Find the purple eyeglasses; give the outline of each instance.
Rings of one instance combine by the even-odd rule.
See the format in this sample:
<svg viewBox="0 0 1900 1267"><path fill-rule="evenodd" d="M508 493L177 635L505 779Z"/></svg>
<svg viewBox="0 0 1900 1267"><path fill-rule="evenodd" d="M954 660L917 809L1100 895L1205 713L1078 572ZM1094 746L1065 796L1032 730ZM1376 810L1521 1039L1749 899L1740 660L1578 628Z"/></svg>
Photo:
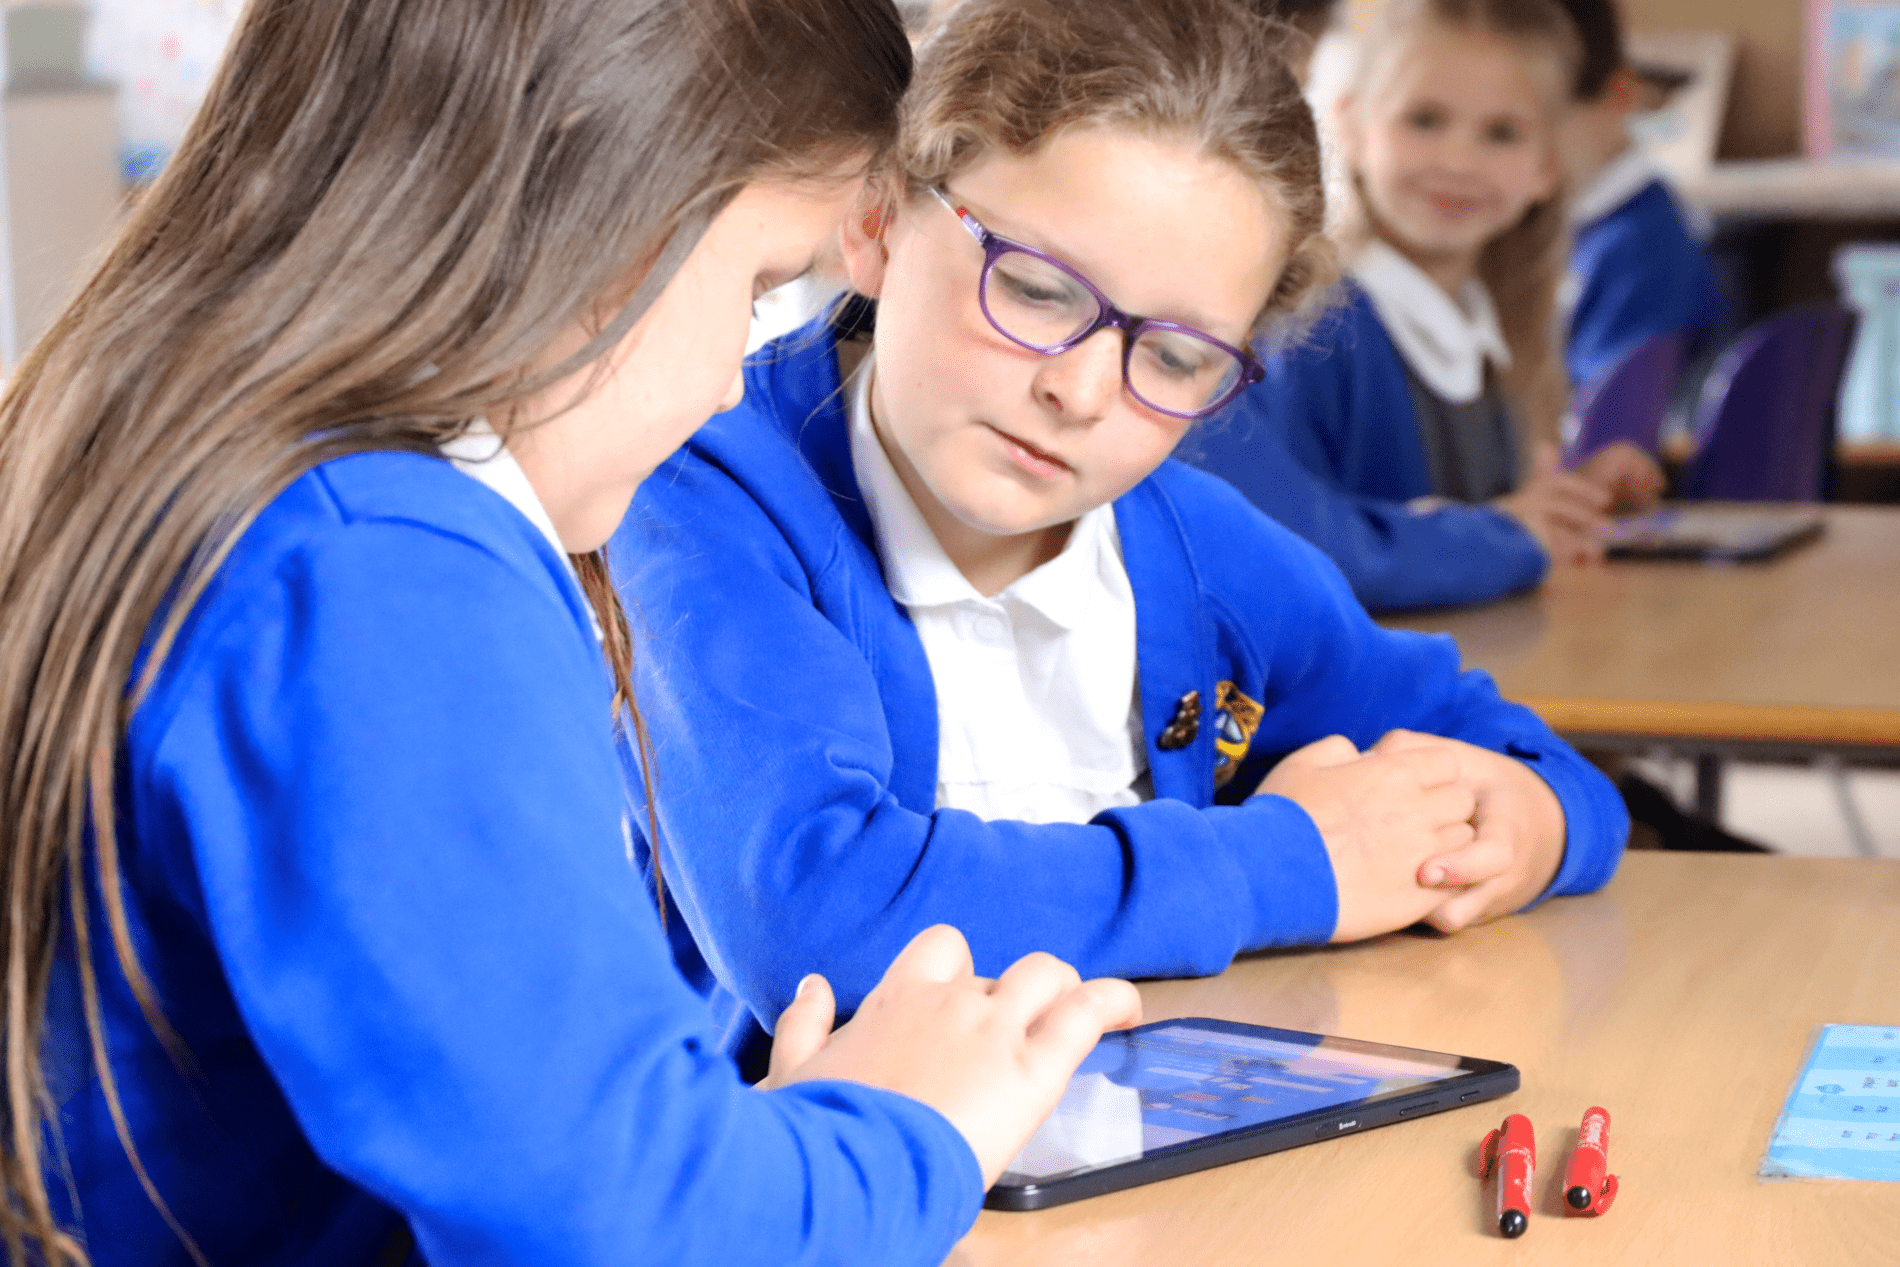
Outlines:
<svg viewBox="0 0 1900 1267"><path fill-rule="evenodd" d="M1047 254L993 233L935 186L928 191L948 208L986 252L979 284L979 304L993 329L1018 346L1047 355L1060 354L1110 326L1123 334L1123 377L1128 392L1144 405L1169 416L1190 419L1213 413L1264 376L1263 366L1249 351L1230 345L1190 326L1127 314L1117 308L1079 272Z"/></svg>

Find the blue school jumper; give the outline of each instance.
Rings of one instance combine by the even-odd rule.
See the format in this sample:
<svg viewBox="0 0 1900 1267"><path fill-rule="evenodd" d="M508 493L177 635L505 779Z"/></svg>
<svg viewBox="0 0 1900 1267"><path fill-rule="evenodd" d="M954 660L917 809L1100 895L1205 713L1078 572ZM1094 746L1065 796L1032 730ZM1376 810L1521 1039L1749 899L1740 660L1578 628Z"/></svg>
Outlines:
<svg viewBox="0 0 1900 1267"><path fill-rule="evenodd" d="M1690 358L1705 350L1726 325L1727 315L1721 282L1706 251L1692 233L1673 194L1662 180L1652 180L1617 208L1579 228L1571 259L1580 289L1565 352L1571 382L1583 386L1607 372L1638 345L1662 333L1681 333L1688 337Z"/></svg>
<svg viewBox="0 0 1900 1267"><path fill-rule="evenodd" d="M182 1075L149 1029L117 971L94 894L92 929L114 1071L136 1144L168 1206L214 1265L364 1267L401 1261L403 1222L413 1230L419 1264L937 1263L974 1219L983 1191L970 1148L936 1111L891 1093L834 1081L756 1093L717 1050L703 1001L674 973L650 894L622 828L627 798L609 727L611 688L583 597L551 544L503 498L433 455L378 453L333 460L296 481L247 530L199 604L133 720L119 770L126 904L139 957L192 1063ZM83 1236L97 1267L157 1267L191 1261L133 1178L87 1060L70 943L56 972L48 1045L76 1207L57 1168L48 1180L63 1221Z"/></svg>
<svg viewBox="0 0 1900 1267"><path fill-rule="evenodd" d="M808 971L828 974L845 1009L855 1008L891 956L922 927L946 921L967 933L979 972L993 975L1029 951L1050 951L1090 975L1187 976L1221 972L1239 951L1326 941L1337 920L1335 881L1320 836L1304 809L1276 795L1216 806L1217 779L1243 761L1267 761L1335 732L1364 747L1398 726L1445 734L1518 756L1546 779L1566 808L1569 842L1549 894L1593 891L1613 874L1628 830L1624 807L1611 785L1527 710L1501 700L1484 673L1463 673L1451 639L1385 631L1372 623L1329 562L1214 478L1170 460L1114 504L1136 610L1140 708L1155 800L1103 812L1087 825L986 821L966 811L936 808L938 725L934 681L916 629L884 583L873 530L851 466L848 411L830 335L810 328L766 349L747 365L744 403L712 420L644 485L612 545L617 581L642 630L640 704L654 738L661 853L669 885L720 983L715 1009L731 1019L733 1044L757 1043Z"/></svg>
<svg viewBox="0 0 1900 1267"><path fill-rule="evenodd" d="M1413 503L1436 492L1404 363L1363 288L1347 281L1338 307L1329 311L1299 343L1264 357L1267 376L1220 414L1195 426L1177 451L1180 458L1228 481L1260 509L1322 550L1337 564L1361 601L1373 611L1479 603L1540 583L1549 563L1540 545L1514 518L1488 506L1441 502L1415 509Z"/></svg>

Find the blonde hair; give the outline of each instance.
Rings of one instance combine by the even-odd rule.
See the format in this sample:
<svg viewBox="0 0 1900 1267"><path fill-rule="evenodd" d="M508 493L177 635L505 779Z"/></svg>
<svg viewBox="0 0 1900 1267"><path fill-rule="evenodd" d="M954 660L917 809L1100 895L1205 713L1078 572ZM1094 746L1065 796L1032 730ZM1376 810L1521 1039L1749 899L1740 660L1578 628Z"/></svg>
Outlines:
<svg viewBox="0 0 1900 1267"><path fill-rule="evenodd" d="M1313 118L1281 51L1301 36L1289 26L1262 17L1241 0L965 0L938 22L918 53L916 76L904 104L895 161L912 197L951 180L994 150L1027 156L1065 127L1100 126L1182 137L1249 176L1287 217L1289 254L1285 269L1256 319L1256 328L1289 326L1310 315L1338 278L1336 251L1322 233L1325 216L1319 150Z"/></svg>
<svg viewBox="0 0 1900 1267"><path fill-rule="evenodd" d="M1517 222L1488 241L1480 253L1476 275L1492 296L1513 363L1500 377L1525 444L1520 446L1527 464L1538 442L1556 442L1570 390L1557 337L1557 297L1567 270L1571 241L1566 212L1566 192L1560 184L1549 196L1531 205ZM1567 100L1582 56L1574 22L1557 0L1382 0L1362 34L1353 94L1361 98L1422 30L1430 27L1489 33L1523 48L1527 55L1551 59L1551 99L1544 104L1553 122ZM1344 187L1333 233L1349 259L1378 233L1356 172Z"/></svg>

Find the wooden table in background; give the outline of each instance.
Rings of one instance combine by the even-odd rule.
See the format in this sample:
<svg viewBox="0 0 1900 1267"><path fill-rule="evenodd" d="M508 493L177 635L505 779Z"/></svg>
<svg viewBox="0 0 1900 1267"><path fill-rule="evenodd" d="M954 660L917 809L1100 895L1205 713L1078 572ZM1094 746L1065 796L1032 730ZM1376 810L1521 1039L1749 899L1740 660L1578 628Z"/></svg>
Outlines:
<svg viewBox="0 0 1900 1267"><path fill-rule="evenodd" d="M1608 889L1443 939L1399 933L1357 946L1249 957L1214 979L1143 984L1148 1020L1210 1015L1507 1060L1522 1069L1522 1090L1500 1100L1037 1213L985 1212L948 1261L949 1267L1260 1267L1271 1264L1653 1264L1844 1267L1900 1262L1900 1183L1759 1180L1755 1175L1780 1110L1818 1024L1900 1022L1900 861L1632 853ZM1490 1193L1471 1174L1477 1140L1511 1111L1530 1115L1538 1131L1537 1208L1524 1238L1505 1242L1492 1231ZM1616 1206L1601 1219L1561 1217L1561 1173L1584 1109L1599 1103L1612 1113L1609 1158L1621 1185Z"/></svg>
<svg viewBox="0 0 1900 1267"><path fill-rule="evenodd" d="M1767 563L1729 566L1629 561L1595 569L1557 569L1540 590L1479 608L1408 614L1382 620L1390 626L1454 634L1468 666L1489 670L1506 696L1532 707L1555 729L1581 746L1635 749L1660 742L1697 755L1900 755L1900 507L1829 506L1824 538ZM1715 791L1703 791L1703 808L1713 818Z"/></svg>

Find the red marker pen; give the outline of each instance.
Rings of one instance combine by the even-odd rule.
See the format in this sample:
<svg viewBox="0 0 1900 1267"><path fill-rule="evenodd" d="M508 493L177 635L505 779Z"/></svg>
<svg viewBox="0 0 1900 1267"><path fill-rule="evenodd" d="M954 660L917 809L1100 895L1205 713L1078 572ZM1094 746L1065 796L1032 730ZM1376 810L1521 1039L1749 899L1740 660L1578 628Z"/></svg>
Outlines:
<svg viewBox="0 0 1900 1267"><path fill-rule="evenodd" d="M1617 1178L1613 1175L1606 1176L1609 1115L1602 1107L1592 1107L1584 1114L1575 1150L1566 1169L1565 1182L1566 1215L1600 1215L1610 1207L1617 1191Z"/></svg>
<svg viewBox="0 0 1900 1267"><path fill-rule="evenodd" d="M1481 1178L1488 1178L1495 1170L1497 1178L1498 1230L1503 1237L1512 1238L1522 1235L1527 1228L1535 1163L1534 1132L1530 1120L1521 1114L1511 1114L1505 1119L1500 1129L1487 1133L1481 1146L1482 1161Z"/></svg>

